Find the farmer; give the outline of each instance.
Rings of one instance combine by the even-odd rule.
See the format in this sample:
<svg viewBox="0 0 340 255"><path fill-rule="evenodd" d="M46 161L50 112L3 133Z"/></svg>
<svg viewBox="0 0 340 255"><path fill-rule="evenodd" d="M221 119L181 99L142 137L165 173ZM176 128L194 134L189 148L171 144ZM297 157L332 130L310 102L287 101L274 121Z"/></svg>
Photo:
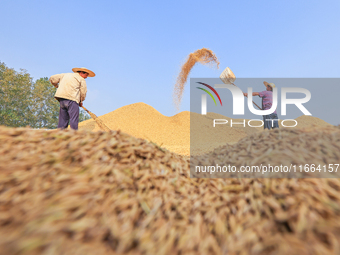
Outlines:
<svg viewBox="0 0 340 255"><path fill-rule="evenodd" d="M79 114L79 109L82 105L82 103L85 99L87 91L87 88L85 79L88 77L94 77L95 73L83 67L81 68L74 68L71 70L75 73L64 73L60 74L52 75L49 80L57 89L55 97L60 103L60 108L59 117L58 128L64 129L68 127L68 123L70 122L70 127L75 130L78 130Z"/></svg>
<svg viewBox="0 0 340 255"><path fill-rule="evenodd" d="M252 95L254 96L258 96L262 98L262 108L263 110L267 110L271 108L272 106L273 97L272 92L273 88L275 88L275 84L264 81L263 83L266 87L266 91L258 92L253 92ZM275 111L274 112L268 115L264 115L263 117L264 125L264 129L279 128L278 121L278 116L275 109ZM247 98L248 94L249 93L243 93Z"/></svg>

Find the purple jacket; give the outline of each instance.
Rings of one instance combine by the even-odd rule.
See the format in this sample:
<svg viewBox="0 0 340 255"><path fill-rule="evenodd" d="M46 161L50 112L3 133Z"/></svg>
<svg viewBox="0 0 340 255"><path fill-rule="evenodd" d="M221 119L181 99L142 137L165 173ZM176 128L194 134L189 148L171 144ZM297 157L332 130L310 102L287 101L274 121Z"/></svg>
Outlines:
<svg viewBox="0 0 340 255"><path fill-rule="evenodd" d="M259 92L259 95L262 99L262 108L263 110L267 110L271 108L272 106L273 97L272 95L272 91L261 91L263 92ZM274 112L275 114L276 112L276 108Z"/></svg>

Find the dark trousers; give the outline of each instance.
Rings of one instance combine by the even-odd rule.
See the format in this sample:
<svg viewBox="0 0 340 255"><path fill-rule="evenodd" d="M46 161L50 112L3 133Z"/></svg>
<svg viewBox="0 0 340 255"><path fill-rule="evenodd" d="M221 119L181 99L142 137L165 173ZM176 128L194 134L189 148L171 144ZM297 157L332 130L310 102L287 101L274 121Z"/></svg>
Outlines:
<svg viewBox="0 0 340 255"><path fill-rule="evenodd" d="M75 130L78 130L79 114L79 104L76 102L71 100L59 98L60 106L59 119L58 128L64 129L68 127L69 121L70 123L70 127Z"/></svg>
<svg viewBox="0 0 340 255"><path fill-rule="evenodd" d="M276 113L273 113L269 115L264 115L263 117L264 125L264 129L270 129L279 128L278 121L278 117Z"/></svg>

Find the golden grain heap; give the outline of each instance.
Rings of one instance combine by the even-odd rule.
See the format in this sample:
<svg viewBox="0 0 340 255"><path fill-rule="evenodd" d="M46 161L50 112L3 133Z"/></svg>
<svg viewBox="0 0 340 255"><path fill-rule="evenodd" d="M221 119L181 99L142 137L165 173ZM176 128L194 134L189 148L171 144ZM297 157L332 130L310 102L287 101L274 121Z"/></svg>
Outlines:
<svg viewBox="0 0 340 255"><path fill-rule="evenodd" d="M204 48L203 48L191 53L190 53L185 63L182 65L181 70L177 78L177 80L174 88L173 97L174 103L177 109L179 110L182 97L187 79L189 74L196 63L198 62L204 65L208 64L212 65L216 64L216 68L219 68L219 64L220 64L216 56L211 50Z"/></svg>
<svg viewBox="0 0 340 255"><path fill-rule="evenodd" d="M180 154L186 155L190 155L190 114L188 111L182 112L174 116L170 117L165 116L152 107L144 103L136 103L122 107L99 117L111 130L120 130L123 132L139 138L145 139L167 149ZM99 131L100 129L96 122L91 119L79 124L79 130Z"/></svg>
<svg viewBox="0 0 340 255"><path fill-rule="evenodd" d="M103 121L111 130L120 130L135 137L145 139L178 154L190 156L190 151L195 154L210 151L226 143L230 144L234 144L243 138L251 134L263 131L263 127L257 128L247 126L246 128L236 126L231 128L226 125L219 125L214 129L212 125L212 119L226 119L230 122L231 118L215 113L209 113L205 116L197 113L185 111L179 113L171 117L165 116L151 106L144 103L137 103L124 106L97 118ZM310 116L301 116L296 119L298 123L297 127L302 128L315 125L319 127L333 126L318 118ZM79 123L79 130L96 131L101 130L96 121L91 119ZM199 147L197 150L190 147L190 134L194 135L197 133L205 134L204 141L201 136L199 143ZM241 122L241 119L231 119L235 122Z"/></svg>
<svg viewBox="0 0 340 255"><path fill-rule="evenodd" d="M196 254L340 254L340 179L193 179L189 178L189 159L170 152L154 144L117 131L99 132L65 130L50 131L0 127L0 254ZM294 130L294 135L284 130L254 133L251 138L257 142L256 150L250 150L247 155L257 157L258 149L263 155L269 152L276 156L289 143L290 135L309 146L314 142L314 147L306 147L314 157L322 156L326 152L340 163L340 130L336 128L321 128L317 130ZM246 138L228 148L229 157L243 159L250 140ZM280 139L280 145L272 147L264 143L267 134L273 139ZM308 153L301 147L300 152L289 156L292 161L301 156L308 158Z"/></svg>

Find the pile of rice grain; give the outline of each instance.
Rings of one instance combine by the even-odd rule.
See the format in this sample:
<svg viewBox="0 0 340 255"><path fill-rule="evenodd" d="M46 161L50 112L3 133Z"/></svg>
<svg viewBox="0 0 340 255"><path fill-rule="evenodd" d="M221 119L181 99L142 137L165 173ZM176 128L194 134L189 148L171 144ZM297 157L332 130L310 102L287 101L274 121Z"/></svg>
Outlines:
<svg viewBox="0 0 340 255"><path fill-rule="evenodd" d="M106 132L29 130L0 127L0 254L192 254L340 254L340 179L189 179L189 160L153 144L116 131ZM325 141L335 141L339 148L339 130L335 128L331 131L321 131ZM297 135L303 133L301 143L312 142L316 132L296 131ZM260 144L267 131L252 135ZM237 148L242 148L243 140L232 146L237 158ZM278 132L269 131L278 140ZM302 151L295 157L304 156L306 152ZM339 150L333 154L339 156ZM322 153L323 147L316 154ZM239 156L244 154L240 149ZM256 148L264 150L272 148Z"/></svg>
<svg viewBox="0 0 340 255"><path fill-rule="evenodd" d="M228 119L230 122L231 118L214 113L209 113L205 116L195 113L184 111L173 116L169 117L163 115L151 106L144 103L134 103L120 108L99 117L111 130L120 130L135 137L145 139L171 151L183 155L190 155L190 134L200 133L205 134L205 140L200 141L198 153L210 151L226 143L230 144L234 144L243 138L251 134L263 131L263 128L239 127L227 128L221 125L213 130L212 123L212 119ZM299 128L315 125L322 127L331 125L322 120L315 117L307 116L302 116L297 119ZM79 130L95 131L99 131L100 129L95 121L91 119L86 121L79 123ZM232 119L234 121L242 122L240 119ZM217 129L222 131L216 131Z"/></svg>
<svg viewBox="0 0 340 255"><path fill-rule="evenodd" d="M164 148L166 148L179 154L189 155L190 151L190 113L186 111L171 117L164 116L152 107L144 103L137 103L128 105L106 114L99 117L111 130L120 130L123 132L139 138L145 139L158 145ZM86 121L79 123L79 130L97 131L100 130L96 122L91 119Z"/></svg>

